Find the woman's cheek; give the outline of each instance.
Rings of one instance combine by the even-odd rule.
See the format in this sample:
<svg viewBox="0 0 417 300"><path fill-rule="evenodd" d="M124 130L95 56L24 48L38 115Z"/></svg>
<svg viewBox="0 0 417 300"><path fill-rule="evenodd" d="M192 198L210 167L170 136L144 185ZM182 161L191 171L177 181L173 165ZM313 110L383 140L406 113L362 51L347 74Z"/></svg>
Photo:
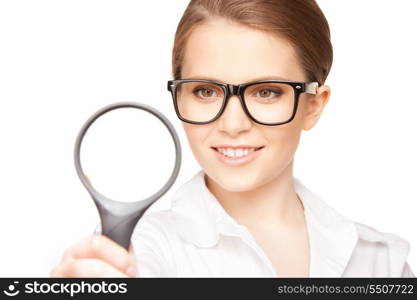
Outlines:
<svg viewBox="0 0 417 300"><path fill-rule="evenodd" d="M184 122L183 127L185 132L192 152L195 157L200 163L204 161L204 157L208 154L204 152L208 150L203 148L209 146L205 144L205 141L208 133L208 129L207 127L206 129L204 125L197 125L189 124Z"/></svg>
<svg viewBox="0 0 417 300"><path fill-rule="evenodd" d="M277 131L267 139L271 142L270 147L271 148L268 154L267 160L269 161L277 167L276 164L280 165L282 167L288 164L292 160L298 146L301 134L301 130L295 126L289 126L287 127L279 128L278 133Z"/></svg>

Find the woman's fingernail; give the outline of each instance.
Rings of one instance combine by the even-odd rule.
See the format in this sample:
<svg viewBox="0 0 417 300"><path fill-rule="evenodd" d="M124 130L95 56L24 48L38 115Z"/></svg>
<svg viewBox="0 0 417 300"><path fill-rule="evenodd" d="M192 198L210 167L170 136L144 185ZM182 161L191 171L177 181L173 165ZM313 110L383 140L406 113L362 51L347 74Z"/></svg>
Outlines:
<svg viewBox="0 0 417 300"><path fill-rule="evenodd" d="M126 274L130 277L136 277L137 275L137 270L136 266L132 265L128 267L126 271Z"/></svg>

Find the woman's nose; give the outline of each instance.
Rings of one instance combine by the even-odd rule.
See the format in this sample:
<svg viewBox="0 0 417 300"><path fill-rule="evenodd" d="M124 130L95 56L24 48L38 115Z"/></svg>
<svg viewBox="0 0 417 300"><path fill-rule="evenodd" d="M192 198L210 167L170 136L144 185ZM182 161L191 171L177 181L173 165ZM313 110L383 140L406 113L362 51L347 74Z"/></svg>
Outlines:
<svg viewBox="0 0 417 300"><path fill-rule="evenodd" d="M240 132L249 130L252 126L252 122L245 112L238 97L239 96L231 96L228 100L225 109L219 119L218 126L219 130L223 131L227 133L232 136L237 136Z"/></svg>

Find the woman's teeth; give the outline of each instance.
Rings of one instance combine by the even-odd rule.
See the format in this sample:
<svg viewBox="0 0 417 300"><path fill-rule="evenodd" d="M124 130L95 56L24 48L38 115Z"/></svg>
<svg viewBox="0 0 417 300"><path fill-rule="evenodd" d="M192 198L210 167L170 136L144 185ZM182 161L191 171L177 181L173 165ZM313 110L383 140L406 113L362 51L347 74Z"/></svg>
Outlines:
<svg viewBox="0 0 417 300"><path fill-rule="evenodd" d="M229 148L216 148L217 151L228 157L233 158L238 157L242 157L247 155L255 151L257 149L255 148L239 148L235 149Z"/></svg>

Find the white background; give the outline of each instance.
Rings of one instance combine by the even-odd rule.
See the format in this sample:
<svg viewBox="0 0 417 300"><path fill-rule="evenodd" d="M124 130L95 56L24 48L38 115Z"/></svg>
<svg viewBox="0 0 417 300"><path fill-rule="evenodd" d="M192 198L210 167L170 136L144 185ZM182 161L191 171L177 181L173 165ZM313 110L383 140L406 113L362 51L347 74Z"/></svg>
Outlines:
<svg viewBox="0 0 417 300"><path fill-rule="evenodd" d="M56 1L10 1L0 1L0 267L0 276L48 276L50 270L59 260L65 248L92 232L99 221L95 207L76 175L73 162L73 148L77 132L88 117L102 106L118 101L137 101L149 104L163 112L175 125L183 143L183 162L180 174L172 189L152 209L163 208L174 191L200 169L188 147L180 122L175 116L170 96L166 89L166 80L171 79L171 51L176 26L187 4L186 0L164 1ZM327 82L332 88L332 97L320 122L313 130L304 133L296 158L295 175L324 200L348 217L380 230L397 234L411 242L409 264L417 272L417 191L416 96L416 54L417 2L412 0L393 1L369 0L342 1L318 0L330 24L334 49L334 65Z"/></svg>

